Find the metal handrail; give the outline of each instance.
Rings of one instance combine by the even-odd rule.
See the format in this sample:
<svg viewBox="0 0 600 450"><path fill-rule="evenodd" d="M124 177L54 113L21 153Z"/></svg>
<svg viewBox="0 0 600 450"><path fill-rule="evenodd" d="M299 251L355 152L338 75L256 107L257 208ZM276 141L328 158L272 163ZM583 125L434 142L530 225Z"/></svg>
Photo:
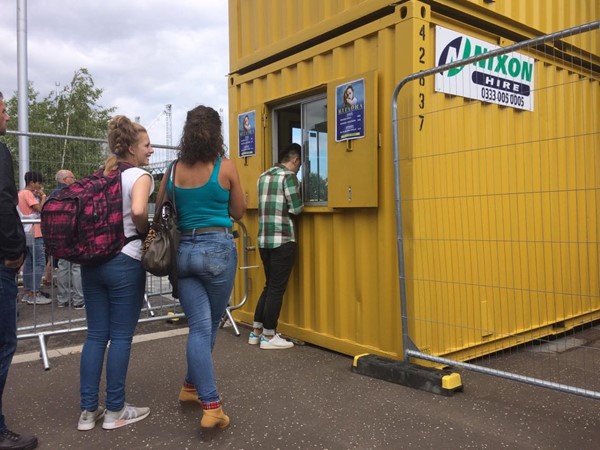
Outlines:
<svg viewBox="0 0 600 450"><path fill-rule="evenodd" d="M221 321L220 326L222 328L227 320L228 319L232 325L237 336L241 336L239 330L232 315L232 311L242 308L248 299L248 269L257 268L260 266L248 266L248 251L254 251L255 247L249 245L249 240L246 226L240 220L234 220L242 232L241 235L242 249L243 249L242 253L243 265L239 267L239 270L243 271L243 297L239 303L227 306L225 313L226 317L224 316Z"/></svg>

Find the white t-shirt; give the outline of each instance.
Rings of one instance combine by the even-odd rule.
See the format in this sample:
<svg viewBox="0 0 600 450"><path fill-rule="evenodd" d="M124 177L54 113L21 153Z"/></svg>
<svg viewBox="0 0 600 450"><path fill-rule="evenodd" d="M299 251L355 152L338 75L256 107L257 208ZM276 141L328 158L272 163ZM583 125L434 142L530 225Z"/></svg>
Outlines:
<svg viewBox="0 0 600 450"><path fill-rule="evenodd" d="M140 177L145 175L150 177L150 174L141 168L135 167L123 171L121 175L122 183L123 207L123 212L124 232L126 237L129 237L138 234L131 217L131 195L133 186ZM142 239L136 239L124 246L121 252L133 258L141 261L142 253ZM154 189L154 183L151 183L150 189L147 196L150 196Z"/></svg>

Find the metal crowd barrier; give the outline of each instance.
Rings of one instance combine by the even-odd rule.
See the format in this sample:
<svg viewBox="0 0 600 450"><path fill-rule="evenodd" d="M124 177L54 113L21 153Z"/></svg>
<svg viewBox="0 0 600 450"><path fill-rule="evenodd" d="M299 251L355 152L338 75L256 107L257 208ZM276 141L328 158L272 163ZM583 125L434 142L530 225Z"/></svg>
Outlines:
<svg viewBox="0 0 600 450"><path fill-rule="evenodd" d="M570 349L569 333L592 328L600 316L597 224L599 177L590 175L597 165L599 123L596 115L599 104L597 55L588 52L599 40L599 20L416 72L402 79L393 91L391 106L399 279L405 361L420 360L600 400L597 378L585 376L599 370L598 348L585 344L562 361L560 355ZM435 76L458 68L483 68L486 63L516 51L536 59L535 112L522 113L506 105L483 104L453 94L444 101L424 101L426 93L434 91ZM530 352L526 363L510 373L486 367L494 356L529 341L540 347L558 347L560 351ZM419 129L411 141L416 151L400 148L409 130ZM410 182L401 182L401 173L412 173ZM414 81L412 89L400 90ZM461 83L441 79L438 83ZM403 223L412 224L405 231Z"/></svg>
<svg viewBox="0 0 600 450"><path fill-rule="evenodd" d="M50 260L52 270L50 280L46 280L47 286L41 286L41 293L48 298L52 299L52 303L45 305L34 304L25 306L18 306L17 338L21 340L30 339L38 339L41 359L45 370L50 370L50 364L48 354L48 342L51 336L55 336L86 331L85 309L76 309L70 304L63 308L59 308L56 299L56 276L54 266L54 261ZM167 277L156 277L147 273L146 289L143 306L138 324L156 321L174 322L185 317L178 300L171 296L171 287ZM235 230L236 237L241 239L243 245L242 260L244 265L239 269L244 273L243 284L243 291L239 302L235 300L239 296L234 288L232 299L221 322L221 328L228 319L232 325L236 334L241 335L231 312L243 306L247 298L247 269L252 268L247 266L247 251L253 249L248 243L246 228L243 223L236 221L239 232ZM19 305L24 305L22 298L21 274L19 274L19 294L17 298ZM23 220L23 224L34 223L39 223L39 220ZM34 277L36 276L34 266Z"/></svg>

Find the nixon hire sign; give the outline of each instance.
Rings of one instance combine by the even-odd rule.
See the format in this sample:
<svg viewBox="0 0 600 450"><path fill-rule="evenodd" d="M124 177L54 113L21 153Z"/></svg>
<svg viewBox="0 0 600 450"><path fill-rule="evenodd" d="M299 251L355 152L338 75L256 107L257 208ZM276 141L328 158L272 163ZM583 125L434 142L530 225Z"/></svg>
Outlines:
<svg viewBox="0 0 600 450"><path fill-rule="evenodd" d="M466 67L462 66L440 73L436 74L435 87L436 91L529 111L533 111L534 105L533 93L534 89L534 59L514 52L479 61ZM500 48L486 42L437 26L436 31L436 61L438 66L484 53Z"/></svg>

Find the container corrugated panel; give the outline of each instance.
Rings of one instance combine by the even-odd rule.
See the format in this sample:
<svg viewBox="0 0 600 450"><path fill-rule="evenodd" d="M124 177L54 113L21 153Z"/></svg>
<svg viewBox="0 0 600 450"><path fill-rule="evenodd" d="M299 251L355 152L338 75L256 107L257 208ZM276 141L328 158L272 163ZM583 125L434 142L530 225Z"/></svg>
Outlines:
<svg viewBox="0 0 600 450"><path fill-rule="evenodd" d="M398 277L394 241L393 200L386 196L380 209L368 211L354 210L341 213L308 207L299 220L299 258L287 289L279 329L283 332L303 340L348 354L361 353L368 349L398 357L401 348L400 307L398 296ZM236 105L238 113L253 107L259 101L285 98L299 91L311 90L329 80L345 76L350 70L365 71L374 69L385 55L393 53L395 44L393 28L381 30L374 25L371 32L357 32L357 39L346 37L345 41L334 42L320 52L289 64L280 62L277 69L263 75L264 70L254 79L251 74L241 77L244 81L230 89L230 104ZM248 165L238 164L243 183L250 197L255 196L257 170L252 167L265 159L262 171L270 165L270 140L256 157L248 158ZM235 316L251 324L253 311L264 282L262 269L253 269L249 274L252 279L248 305ZM257 230L256 210L250 210L244 219L251 236L256 236ZM393 185L393 173L389 170L380 176L381 187ZM251 252L249 264L262 266L257 252ZM384 76L390 90L392 81L391 76ZM266 135L270 133L267 120ZM356 239L366 235L369 239Z"/></svg>
<svg viewBox="0 0 600 450"><path fill-rule="evenodd" d="M473 7L477 7L512 20L516 23L526 24L528 28L534 29L546 34L600 19L600 2L596 0L539 0L517 1L504 1L498 0L488 3L483 0L465 0L461 3L466 3ZM461 2L451 2L447 0L435 2L448 4Z"/></svg>
<svg viewBox="0 0 600 450"><path fill-rule="evenodd" d="M437 354L459 353L466 359L552 332L555 326L562 330L570 320L570 327L597 318L600 310L599 262L600 215L598 194L600 187L600 126L595 118L600 106L600 81L539 61L536 65L536 105L533 113L434 94L425 115L425 133L414 133L415 145L403 161L403 205L409 212L410 230L407 234L407 274L414 310L411 314L419 319L414 342ZM485 342L500 342L482 347Z"/></svg>
<svg viewBox="0 0 600 450"><path fill-rule="evenodd" d="M315 38L345 27L379 11L392 9L395 2L383 0L229 0L230 29L230 67L232 73L279 54ZM558 0L496 1L489 4L483 0L438 0L429 2L434 13L439 12L451 18L461 15L472 17L474 21L486 22L495 27L513 32L522 39L530 38L600 19L600 0ZM587 41L582 49L598 55L600 43ZM566 38L566 42L572 43L573 38Z"/></svg>
<svg viewBox="0 0 600 450"><path fill-rule="evenodd" d="M511 1L499 0L488 2L481 0L438 0L431 2L434 15L438 11L451 17L455 17L459 14L466 14L473 17L472 22L483 21L494 27L507 30L509 34L514 33L512 40L523 40L535 37L541 34L548 34L594 21L600 20L600 0L541 0ZM600 42L580 39L578 36L565 38L564 42L574 45L577 49L597 55L600 55Z"/></svg>
<svg viewBox="0 0 600 450"><path fill-rule="evenodd" d="M325 34L384 8L390 8L390 0L311 0L291 1L271 0L230 0L229 5L230 27L230 60L231 72L236 72L242 68L254 64L303 44L315 37Z"/></svg>
<svg viewBox="0 0 600 450"><path fill-rule="evenodd" d="M598 125L594 115L600 106L598 82L559 61L540 59L536 64L536 105L533 114L436 93L431 80L406 86L400 94L401 165L409 324L412 337L420 348L435 354L453 354L463 359L498 350L548 332L560 322L560 327L578 319L586 320L600 311L598 253L600 227L597 208L600 185ZM271 108L301 94L324 90L328 83L359 73L376 71L378 86L377 124L381 146L372 150L379 166L377 207L349 209L307 208L299 221L299 256L286 293L279 329L290 336L348 354L371 352L395 356L402 355L400 298L396 245L395 210L390 103L393 88L405 76L433 66L435 25L441 25L497 44L502 37L442 15L432 15L428 4L412 0L398 6L390 15L243 74L233 73L230 78L230 123L236 124L237 114L255 108L265 119L257 140L257 156L238 160L236 142L230 147L252 206L244 220L251 237L257 236L256 176L271 165ZM249 324L265 279L261 268L252 269L248 304L235 315ZM420 88L426 95L424 132L419 132L418 116ZM297 9L280 6L272 19L283 21ZM261 265L258 252L251 250L249 265ZM252 30L231 31L251 40ZM242 66L232 47L233 68ZM428 35L424 43L419 33L424 25ZM238 130L232 125L229 136L236 136ZM350 167L336 167L329 170L355 170ZM544 86L563 86L550 92Z"/></svg>
<svg viewBox="0 0 600 450"><path fill-rule="evenodd" d="M298 261L288 285L280 318L278 330L295 338L351 355L371 350L392 356L399 356L401 339L399 323L400 318L397 282L397 273L389 269L396 266L396 255L392 244L389 240L389 230L377 229L374 218L357 212L343 214L317 214L305 212L299 221L299 250ZM259 269L251 269L249 275L251 279L248 306L235 313L235 317L247 323L253 323L253 311L263 286L262 266L258 252L250 252L250 265L260 265ZM257 217L255 211L249 211L244 220L252 237L257 234ZM369 236L369 239L355 239L356 235Z"/></svg>

